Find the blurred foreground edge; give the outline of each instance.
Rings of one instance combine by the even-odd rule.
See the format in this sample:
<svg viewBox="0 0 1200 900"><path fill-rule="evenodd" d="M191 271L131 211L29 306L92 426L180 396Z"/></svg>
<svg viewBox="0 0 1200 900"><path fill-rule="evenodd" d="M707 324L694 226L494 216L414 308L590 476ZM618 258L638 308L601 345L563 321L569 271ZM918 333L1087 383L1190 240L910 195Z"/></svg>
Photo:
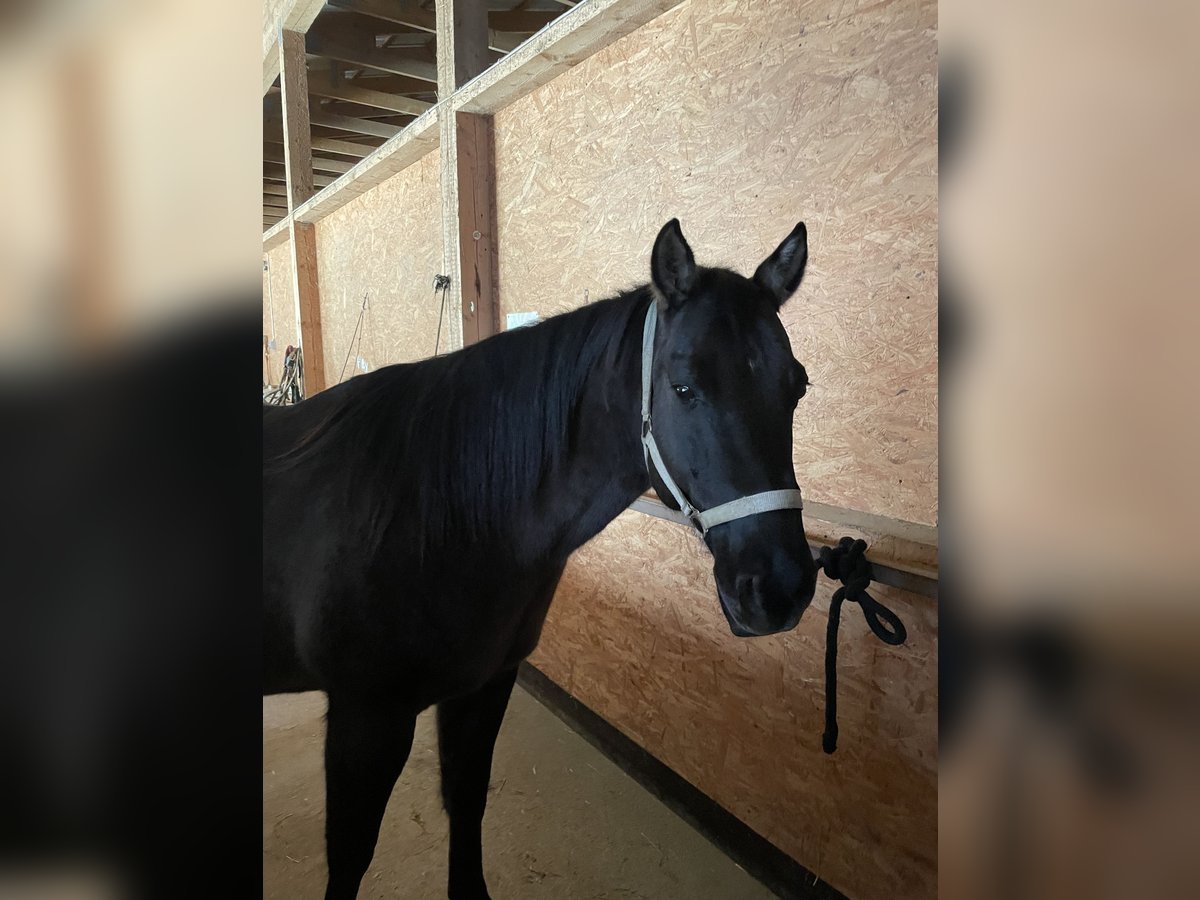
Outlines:
<svg viewBox="0 0 1200 900"><path fill-rule="evenodd" d="M0 387L0 487L5 513L0 523L0 895L55 896L31 891L70 887L81 897L261 896L260 782L255 761L260 758L259 509L258 416L254 369L260 354L255 297L236 307L181 320L95 359L37 375L6 373Z"/></svg>

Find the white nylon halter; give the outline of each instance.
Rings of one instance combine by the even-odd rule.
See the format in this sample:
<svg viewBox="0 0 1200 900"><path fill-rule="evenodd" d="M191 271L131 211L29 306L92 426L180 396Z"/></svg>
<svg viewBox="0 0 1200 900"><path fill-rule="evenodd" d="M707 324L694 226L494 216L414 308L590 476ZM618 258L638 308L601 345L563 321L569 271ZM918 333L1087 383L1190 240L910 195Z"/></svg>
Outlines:
<svg viewBox="0 0 1200 900"><path fill-rule="evenodd" d="M657 318L657 301L652 299L649 305L643 331L641 382L642 443L648 471L656 472L679 506L680 510L703 535L714 526L764 512L788 508L803 509L802 496L798 489L771 490L747 496L701 511L694 507L668 472L652 433L651 424L651 401L654 346Z"/></svg>

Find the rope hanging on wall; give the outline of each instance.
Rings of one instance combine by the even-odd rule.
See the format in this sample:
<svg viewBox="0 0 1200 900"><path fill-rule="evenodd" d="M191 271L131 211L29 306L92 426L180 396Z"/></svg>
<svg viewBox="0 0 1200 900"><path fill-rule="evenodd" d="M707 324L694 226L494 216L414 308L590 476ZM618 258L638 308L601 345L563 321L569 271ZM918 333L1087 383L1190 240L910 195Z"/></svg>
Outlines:
<svg viewBox="0 0 1200 900"><path fill-rule="evenodd" d="M866 593L874 577L870 563L865 557L866 541L843 537L836 548L822 547L819 552L820 565L826 576L843 584L832 595L827 626L825 669L826 691L825 726L822 742L824 753L831 754L835 751L838 736L837 715L837 645L842 603L846 600L858 603L871 630L884 643L895 646L905 643L907 636L905 627L896 614Z"/></svg>
<svg viewBox="0 0 1200 900"><path fill-rule="evenodd" d="M285 350L284 370L280 385L276 388L264 391L262 403L276 406L292 405L304 399L303 378L303 358L301 348L289 346Z"/></svg>
<svg viewBox="0 0 1200 900"><path fill-rule="evenodd" d="M439 291L443 294L439 316L437 335L435 343L434 356L437 356L440 348L440 338L446 303L446 298L450 284L450 277L440 274L434 275L433 284L434 295L435 299Z"/></svg>
<svg viewBox="0 0 1200 900"><path fill-rule="evenodd" d="M337 383L342 383L347 366L352 354L361 357L361 352L364 318L368 310L369 292L364 292L363 298L358 319L348 347L347 353ZM358 343L358 353L355 352L355 344L356 338Z"/></svg>

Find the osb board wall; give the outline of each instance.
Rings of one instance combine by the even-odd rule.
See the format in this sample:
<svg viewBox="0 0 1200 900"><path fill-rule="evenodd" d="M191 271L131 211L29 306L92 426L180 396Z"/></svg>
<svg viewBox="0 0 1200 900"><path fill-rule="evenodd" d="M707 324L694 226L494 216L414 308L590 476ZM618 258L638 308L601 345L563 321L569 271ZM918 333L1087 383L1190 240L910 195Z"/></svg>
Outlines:
<svg viewBox="0 0 1200 900"><path fill-rule="evenodd" d="M263 274L263 333L269 341L274 340L274 349L268 351L269 384L278 385L282 376L284 357L287 346L297 344L299 339L296 319L290 242L286 242L264 253L268 268Z"/></svg>
<svg viewBox="0 0 1200 900"><path fill-rule="evenodd" d="M338 383L345 365L344 380L362 373L356 362L361 356L370 371L386 365L424 358L434 354L441 298L433 296L432 281L442 266L442 235L438 153L429 153L412 165L316 223L316 239L325 365L329 386ZM366 294L368 303L358 338L354 336ZM445 345L446 329L443 325L442 340ZM457 311L446 309L447 317Z"/></svg>
<svg viewBox="0 0 1200 900"><path fill-rule="evenodd" d="M543 318L646 280L651 242L664 221L678 215L701 263L728 265L748 274L802 218L809 226L810 256L806 282L782 315L795 351L816 384L797 411L794 454L801 486L813 500L920 524L937 524L937 129L936 6L933 2L689 0L496 115L499 293L503 312L537 311ZM716 600L711 557L685 529L636 513L626 513L573 559L558 593L533 664L739 817L852 898L932 897L936 890L936 604L883 587L877 592L908 624L909 642L898 649L877 642L854 607L844 610L840 665L840 748L831 758L821 752L824 621L832 586L823 578L814 604L795 633L750 641L732 638Z"/></svg>
<svg viewBox="0 0 1200 900"><path fill-rule="evenodd" d="M937 219L936 2L689 0L495 115L501 301L504 312L533 310L545 317L647 279L649 249L660 225L677 215L701 263L728 265L748 274L802 218L809 226L810 255L806 281L782 315L796 353L815 384L796 416L795 456L801 488L814 500L923 524L937 523Z"/></svg>
<svg viewBox="0 0 1200 900"><path fill-rule="evenodd" d="M937 883L937 624L935 604L919 597L877 585L874 596L895 610L908 627L908 642L900 647L885 646L872 635L855 605L844 606L839 651L839 748L831 757L822 753L824 628L832 586L822 575L816 597L795 632L763 638L733 638L719 608L708 552L690 530L629 510L572 559L551 609L541 643L531 660L542 671L754 829L854 900L934 897Z"/></svg>

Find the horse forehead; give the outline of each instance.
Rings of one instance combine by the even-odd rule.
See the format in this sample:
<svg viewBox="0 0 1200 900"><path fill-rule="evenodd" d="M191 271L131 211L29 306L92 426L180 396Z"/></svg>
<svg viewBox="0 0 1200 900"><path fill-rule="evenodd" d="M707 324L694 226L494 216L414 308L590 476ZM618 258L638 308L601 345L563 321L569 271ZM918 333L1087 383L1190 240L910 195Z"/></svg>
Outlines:
<svg viewBox="0 0 1200 900"><path fill-rule="evenodd" d="M732 310L726 308L706 311L695 319L688 335L671 349L671 356L693 364L708 366L726 364L739 367L747 366L752 373L760 373L767 369L783 365L791 358L790 347L785 338L781 342L777 333L780 329L772 329L771 323L747 310Z"/></svg>

